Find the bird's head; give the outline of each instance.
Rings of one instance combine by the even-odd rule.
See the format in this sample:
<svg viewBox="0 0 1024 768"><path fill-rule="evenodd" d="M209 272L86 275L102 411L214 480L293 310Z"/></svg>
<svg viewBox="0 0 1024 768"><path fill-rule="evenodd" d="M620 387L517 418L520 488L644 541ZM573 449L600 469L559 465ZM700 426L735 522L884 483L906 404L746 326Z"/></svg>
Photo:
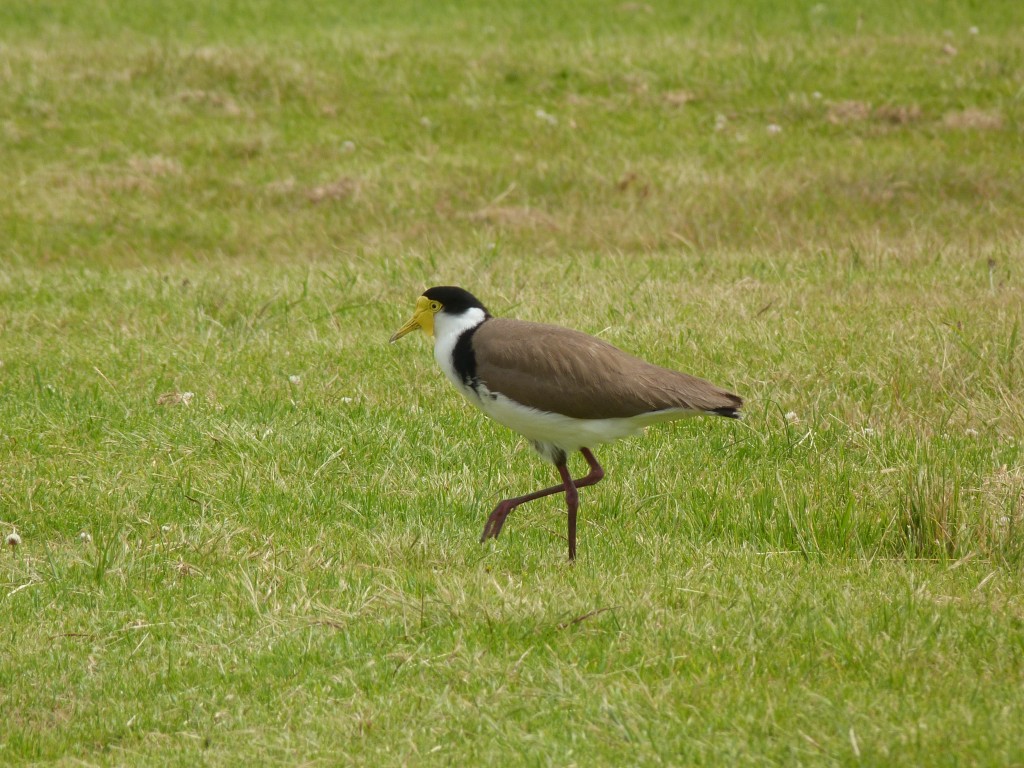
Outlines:
<svg viewBox="0 0 1024 768"><path fill-rule="evenodd" d="M451 286L440 286L427 289L417 300L412 317L392 335L389 342L393 343L403 336L420 327L428 336L434 336L435 317L440 313L454 317L464 315L474 309L481 310L485 317L490 316L486 309L478 299L463 289Z"/></svg>

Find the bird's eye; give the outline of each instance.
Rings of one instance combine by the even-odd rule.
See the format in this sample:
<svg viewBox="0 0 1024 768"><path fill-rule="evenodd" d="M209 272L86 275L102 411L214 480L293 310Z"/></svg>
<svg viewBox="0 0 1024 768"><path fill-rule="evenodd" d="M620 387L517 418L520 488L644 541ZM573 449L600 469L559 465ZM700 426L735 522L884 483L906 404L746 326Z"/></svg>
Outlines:
<svg viewBox="0 0 1024 768"><path fill-rule="evenodd" d="M442 307L441 303L437 301L430 301L429 307L432 312L439 312Z"/></svg>

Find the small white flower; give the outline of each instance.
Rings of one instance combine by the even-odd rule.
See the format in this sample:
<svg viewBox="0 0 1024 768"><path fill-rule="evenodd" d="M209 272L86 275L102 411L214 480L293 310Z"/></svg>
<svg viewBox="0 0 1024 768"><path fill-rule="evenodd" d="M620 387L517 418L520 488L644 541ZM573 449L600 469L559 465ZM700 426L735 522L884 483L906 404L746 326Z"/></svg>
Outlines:
<svg viewBox="0 0 1024 768"><path fill-rule="evenodd" d="M782 128L779 124L772 123L767 126L767 132L773 135L778 134L782 132Z"/></svg>
<svg viewBox="0 0 1024 768"><path fill-rule="evenodd" d="M428 129L433 127L433 124L429 117L424 116L421 117L419 122L423 127Z"/></svg>
<svg viewBox="0 0 1024 768"><path fill-rule="evenodd" d="M180 396L182 405L188 406L193 398L195 397L195 392L183 392Z"/></svg>
<svg viewBox="0 0 1024 768"><path fill-rule="evenodd" d="M862 434L866 436L872 436L875 434L875 430L873 428L867 427L862 429Z"/></svg>
<svg viewBox="0 0 1024 768"><path fill-rule="evenodd" d="M79 535L80 542L84 544L88 544L92 542L92 538L90 534L86 531L82 531Z"/></svg>
<svg viewBox="0 0 1024 768"><path fill-rule="evenodd" d="M297 386L301 384L301 377L298 375L289 375L288 379L290 384Z"/></svg>
<svg viewBox="0 0 1024 768"><path fill-rule="evenodd" d="M172 526L168 524L165 524L161 526L161 532L164 533L168 533L172 530Z"/></svg>
<svg viewBox="0 0 1024 768"><path fill-rule="evenodd" d="M346 154L354 153L356 146L354 142L350 140L347 140L342 143L341 147L341 151Z"/></svg>
<svg viewBox="0 0 1024 768"><path fill-rule="evenodd" d="M11 532L6 538L6 545L13 549L20 545L22 542L20 535L16 532Z"/></svg>
<svg viewBox="0 0 1024 768"><path fill-rule="evenodd" d="M558 122L558 118L542 109L536 109L535 116L539 119L551 125L556 125Z"/></svg>
<svg viewBox="0 0 1024 768"><path fill-rule="evenodd" d="M978 35L979 33L979 28L976 26L971 26L968 31L970 35Z"/></svg>
<svg viewBox="0 0 1024 768"><path fill-rule="evenodd" d="M795 412L791 411L785 414L785 418L788 422L793 423L797 422L800 420L798 415Z"/></svg>
<svg viewBox="0 0 1024 768"><path fill-rule="evenodd" d="M344 396L340 398L340 402L345 403L349 403L353 402L353 397Z"/></svg>
<svg viewBox="0 0 1024 768"><path fill-rule="evenodd" d="M724 130L726 127L728 122L727 118L724 114L718 113L715 117L714 129L719 132Z"/></svg>
<svg viewBox="0 0 1024 768"><path fill-rule="evenodd" d="M817 100L821 100L822 96L821 92L817 91L814 91L811 95L812 99Z"/></svg>
<svg viewBox="0 0 1024 768"><path fill-rule="evenodd" d="M965 435L969 437L976 437L980 434L976 429L972 428L967 428L965 431Z"/></svg>

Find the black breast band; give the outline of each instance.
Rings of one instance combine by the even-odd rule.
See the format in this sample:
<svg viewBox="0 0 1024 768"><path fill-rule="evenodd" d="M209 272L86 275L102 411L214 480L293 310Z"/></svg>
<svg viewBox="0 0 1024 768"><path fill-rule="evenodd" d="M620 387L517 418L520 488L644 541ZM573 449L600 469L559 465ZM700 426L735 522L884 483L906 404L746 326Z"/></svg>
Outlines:
<svg viewBox="0 0 1024 768"><path fill-rule="evenodd" d="M465 385L476 389L477 384L476 371L476 360L472 345L472 338L482 323L463 332L457 340L452 353L452 359L454 370Z"/></svg>

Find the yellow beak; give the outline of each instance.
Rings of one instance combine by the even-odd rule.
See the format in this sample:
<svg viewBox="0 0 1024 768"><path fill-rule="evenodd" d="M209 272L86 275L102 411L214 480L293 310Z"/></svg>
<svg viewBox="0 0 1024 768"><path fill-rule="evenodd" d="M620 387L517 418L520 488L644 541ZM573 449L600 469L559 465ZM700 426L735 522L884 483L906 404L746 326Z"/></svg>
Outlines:
<svg viewBox="0 0 1024 768"><path fill-rule="evenodd" d="M391 336L390 343L393 343L400 338L413 331L418 327L422 329L428 336L433 336L434 326L433 320L434 315L429 306L429 300L425 297L421 296L417 301L414 312L410 320L406 323Z"/></svg>

